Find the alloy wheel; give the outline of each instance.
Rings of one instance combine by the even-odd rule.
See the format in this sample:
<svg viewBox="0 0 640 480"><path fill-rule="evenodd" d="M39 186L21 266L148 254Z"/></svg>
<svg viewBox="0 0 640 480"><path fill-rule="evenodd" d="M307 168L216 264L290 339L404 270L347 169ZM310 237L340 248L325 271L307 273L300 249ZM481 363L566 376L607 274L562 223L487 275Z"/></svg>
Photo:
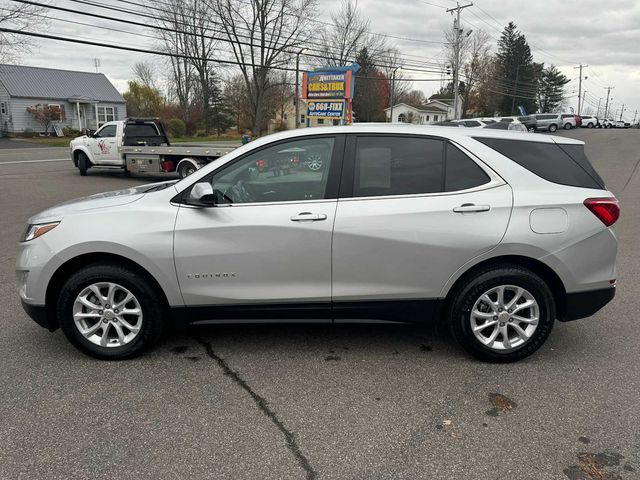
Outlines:
<svg viewBox="0 0 640 480"><path fill-rule="evenodd" d="M102 347L120 347L128 344L135 339L141 330L143 319L143 313L139 301L129 290L122 286L111 282L98 282L85 287L77 296L73 305L73 317L76 328L89 342Z"/></svg>
<svg viewBox="0 0 640 480"><path fill-rule="evenodd" d="M513 350L522 346L527 343L537 329L540 316L540 309L538 303L531 293L522 287L511 285L500 285L485 292L477 299L470 313L471 329L476 339L483 345L492 350L502 352Z"/></svg>

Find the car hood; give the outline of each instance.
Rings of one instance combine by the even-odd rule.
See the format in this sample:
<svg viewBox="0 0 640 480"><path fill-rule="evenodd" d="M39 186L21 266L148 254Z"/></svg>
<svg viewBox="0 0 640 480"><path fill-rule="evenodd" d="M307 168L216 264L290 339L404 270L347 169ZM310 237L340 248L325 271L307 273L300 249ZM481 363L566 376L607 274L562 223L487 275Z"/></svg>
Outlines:
<svg viewBox="0 0 640 480"><path fill-rule="evenodd" d="M177 180L172 181L152 183L124 189L96 194L67 201L54 206L35 215L29 219L28 224L34 224L59 220L66 215L80 212L124 205L132 203L140 199L147 193L151 191L158 191L175 184Z"/></svg>

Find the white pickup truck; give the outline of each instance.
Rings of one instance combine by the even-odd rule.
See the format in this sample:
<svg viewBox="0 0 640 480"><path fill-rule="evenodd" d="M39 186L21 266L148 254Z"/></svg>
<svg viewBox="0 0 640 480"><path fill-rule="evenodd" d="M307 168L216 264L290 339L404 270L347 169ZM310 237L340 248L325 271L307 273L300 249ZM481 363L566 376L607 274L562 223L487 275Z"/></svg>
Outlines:
<svg viewBox="0 0 640 480"><path fill-rule="evenodd" d="M130 118L125 120L108 122L101 126L93 135L77 137L70 142L71 157L74 164L79 170L81 176L86 176L89 169L93 167L119 168L131 173L162 173L177 172L182 179L210 162L240 146L214 144L198 145L181 144L177 146L171 145L161 122L156 119L142 119Z"/></svg>

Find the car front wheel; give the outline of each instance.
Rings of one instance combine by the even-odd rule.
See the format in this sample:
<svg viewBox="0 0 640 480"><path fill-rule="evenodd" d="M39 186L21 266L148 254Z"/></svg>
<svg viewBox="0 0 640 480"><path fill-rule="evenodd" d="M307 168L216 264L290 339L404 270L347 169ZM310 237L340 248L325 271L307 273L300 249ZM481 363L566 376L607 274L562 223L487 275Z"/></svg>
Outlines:
<svg viewBox="0 0 640 480"><path fill-rule="evenodd" d="M549 132L551 132L552 133L557 131L557 126L555 124L551 124L549 127Z"/></svg>
<svg viewBox="0 0 640 480"><path fill-rule="evenodd" d="M551 332L555 317L555 306L552 294L547 285L539 276L527 269L514 265L505 265L480 272L453 294L449 309L450 328L454 337L465 350L481 360L501 363L518 361L530 355L540 348Z"/></svg>
<svg viewBox="0 0 640 480"><path fill-rule="evenodd" d="M117 360L134 357L157 341L162 334L164 325L162 302L146 278L135 271L118 265L101 265L97 264L88 266L74 273L62 287L59 297L57 312L59 324L69 341L82 352L100 359Z"/></svg>

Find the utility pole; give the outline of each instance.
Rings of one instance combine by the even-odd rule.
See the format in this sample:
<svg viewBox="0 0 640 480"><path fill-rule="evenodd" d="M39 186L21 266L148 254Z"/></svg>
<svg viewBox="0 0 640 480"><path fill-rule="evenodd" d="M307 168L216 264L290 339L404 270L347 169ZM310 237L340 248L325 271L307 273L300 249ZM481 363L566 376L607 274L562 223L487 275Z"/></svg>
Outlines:
<svg viewBox="0 0 640 480"><path fill-rule="evenodd" d="M634 114L633 121L632 120L632 125L635 125L635 123L638 111L637 109Z"/></svg>
<svg viewBox="0 0 640 480"><path fill-rule="evenodd" d="M393 69L391 77L390 101L390 123L393 123L393 117L394 99L395 81L396 73L400 66L398 66Z"/></svg>
<svg viewBox="0 0 640 480"><path fill-rule="evenodd" d="M622 121L623 113L625 109L625 104L622 104L622 106L620 114L620 121Z"/></svg>
<svg viewBox="0 0 640 480"><path fill-rule="evenodd" d="M296 71L295 75L296 79L295 84L295 99L294 97L295 105L295 129L299 128L300 122L300 118L299 105L300 101L299 82L299 62L300 56L308 51L308 48L301 48L296 54Z"/></svg>
<svg viewBox="0 0 640 480"><path fill-rule="evenodd" d="M579 66L574 67L574 69L578 68L579 70L579 80L578 101L578 105L577 114L580 115L581 109L581 101L582 93L581 95L582 74L582 69L588 67L588 65L584 65L580 64Z"/></svg>
<svg viewBox="0 0 640 480"><path fill-rule="evenodd" d="M605 108L604 117L606 119L608 112L609 101L610 91L615 88L613 87L607 87L607 96Z"/></svg>
<svg viewBox="0 0 640 480"><path fill-rule="evenodd" d="M516 70L515 83L513 96L512 98L511 115L514 115L516 96L518 84L519 74L519 69L520 65L518 63Z"/></svg>
<svg viewBox="0 0 640 480"><path fill-rule="evenodd" d="M596 118L599 119L600 119L600 107L602 98L599 98L599 100L596 114Z"/></svg>
<svg viewBox="0 0 640 480"><path fill-rule="evenodd" d="M445 10L452 15L455 10L456 14L456 18L454 21L454 28L455 38L454 53L455 59L454 72L454 119L458 118L457 111L458 113L458 100L459 86L460 40L462 30L460 27L460 12L465 8L471 7L473 4L472 2L461 6L457 0L457 7Z"/></svg>

